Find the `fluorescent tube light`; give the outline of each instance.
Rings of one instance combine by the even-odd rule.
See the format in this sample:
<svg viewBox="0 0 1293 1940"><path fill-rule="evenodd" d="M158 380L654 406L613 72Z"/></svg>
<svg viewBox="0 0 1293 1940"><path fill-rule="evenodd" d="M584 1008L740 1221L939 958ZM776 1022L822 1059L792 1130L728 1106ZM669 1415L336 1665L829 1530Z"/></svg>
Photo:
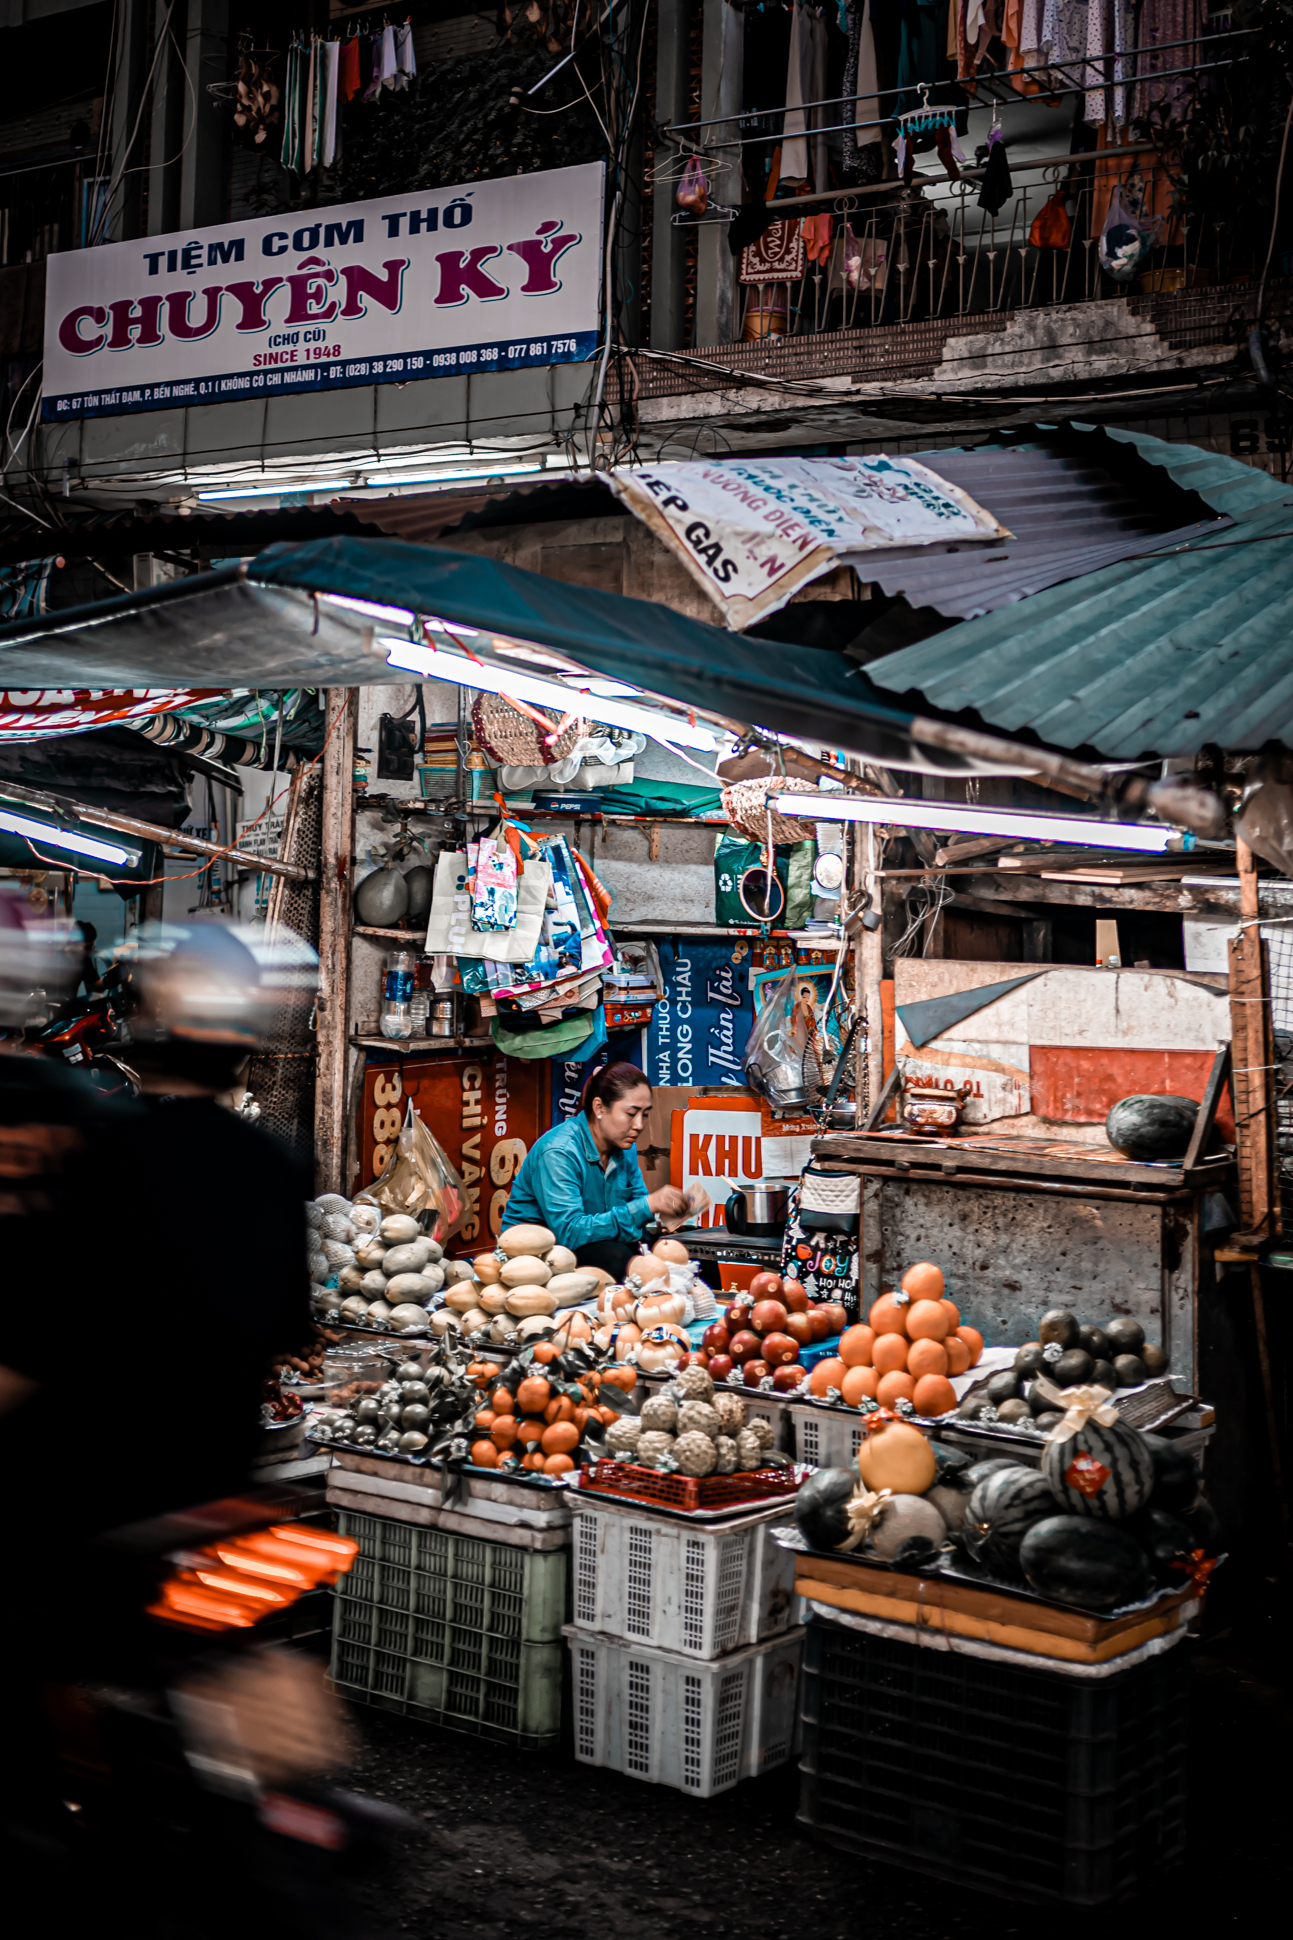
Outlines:
<svg viewBox="0 0 1293 1940"><path fill-rule="evenodd" d="M547 468L538 463L508 464L503 464L486 467L436 469L428 472L407 473L397 472L365 477L365 485L371 487L389 484L416 484L482 481L495 477L511 477L541 473Z"/></svg>
<svg viewBox="0 0 1293 1940"><path fill-rule="evenodd" d="M206 490L201 490L196 495L200 501L211 501L273 496L278 497L300 493L314 493L329 490L344 490L351 486L350 478L330 478L303 482L288 482Z"/></svg>
<svg viewBox="0 0 1293 1940"><path fill-rule="evenodd" d="M1176 844L1192 849L1193 836L1162 825L1129 822L913 800L799 792L778 796L773 807L786 816L823 821L847 821L999 836L1005 841L1028 840L1070 843L1104 849L1125 849L1160 855Z"/></svg>
<svg viewBox="0 0 1293 1940"><path fill-rule="evenodd" d="M406 640L384 636L377 643L386 650L390 666L542 705L556 706L603 723L641 731L662 742L711 751L716 746L712 734L685 721L589 694L588 690L487 663L479 662Z"/></svg>
<svg viewBox="0 0 1293 1940"><path fill-rule="evenodd" d="M376 620L399 625L411 625L416 616L412 610L359 598L320 592L318 596L320 601L347 609Z"/></svg>
<svg viewBox="0 0 1293 1940"><path fill-rule="evenodd" d="M84 835L56 828L7 809L0 809L0 831L15 834L46 846L88 856L95 860L120 865L137 863L140 852Z"/></svg>

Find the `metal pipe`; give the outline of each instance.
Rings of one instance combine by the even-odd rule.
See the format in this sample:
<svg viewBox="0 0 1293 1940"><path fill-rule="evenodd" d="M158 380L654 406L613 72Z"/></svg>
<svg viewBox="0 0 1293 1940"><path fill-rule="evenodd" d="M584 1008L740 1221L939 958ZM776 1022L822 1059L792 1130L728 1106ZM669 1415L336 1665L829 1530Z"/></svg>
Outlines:
<svg viewBox="0 0 1293 1940"><path fill-rule="evenodd" d="M295 881L308 882L314 880L314 872L298 865L269 859L98 807L92 807L52 794L27 789L6 780L3 785L3 796L58 816L150 840L182 854L204 855L240 863L258 872L276 874ZM106 873L101 870L82 873Z"/></svg>

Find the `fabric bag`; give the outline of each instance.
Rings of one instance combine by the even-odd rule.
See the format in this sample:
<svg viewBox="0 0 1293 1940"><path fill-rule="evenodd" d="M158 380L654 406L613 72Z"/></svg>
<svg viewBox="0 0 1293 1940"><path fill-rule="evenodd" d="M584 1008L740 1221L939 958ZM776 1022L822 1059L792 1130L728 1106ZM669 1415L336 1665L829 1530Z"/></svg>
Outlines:
<svg viewBox="0 0 1293 1940"><path fill-rule="evenodd" d="M814 1226L810 1228L801 1209L804 1186L802 1178L792 1189L782 1252L780 1271L785 1281L799 1284L812 1302L839 1301L845 1308L851 1322L858 1317L860 1300L860 1245L859 1222L855 1216L850 1230L831 1235Z"/></svg>
<svg viewBox="0 0 1293 1940"><path fill-rule="evenodd" d="M801 1221L806 1231L813 1234L845 1234L855 1231L861 1208L861 1179L856 1174L832 1172L810 1162L802 1174L799 1208Z"/></svg>
<svg viewBox="0 0 1293 1940"><path fill-rule="evenodd" d="M1033 221L1029 233L1029 244L1034 247L1067 250L1071 244L1073 229L1072 219L1066 207L1066 190L1061 186L1053 193Z"/></svg>

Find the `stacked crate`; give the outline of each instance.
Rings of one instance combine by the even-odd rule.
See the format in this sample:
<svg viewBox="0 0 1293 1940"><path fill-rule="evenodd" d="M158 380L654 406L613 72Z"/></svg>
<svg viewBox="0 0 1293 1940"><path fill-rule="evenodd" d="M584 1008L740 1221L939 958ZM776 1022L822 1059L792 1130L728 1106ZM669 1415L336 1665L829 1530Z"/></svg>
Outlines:
<svg viewBox="0 0 1293 1940"><path fill-rule="evenodd" d="M797 1627L792 1555L772 1541L772 1527L792 1519L792 1505L698 1516L580 1493L573 1500L573 1622L564 1628L572 1659L575 1758L705 1798L788 1760L795 1746L803 1630Z"/></svg>

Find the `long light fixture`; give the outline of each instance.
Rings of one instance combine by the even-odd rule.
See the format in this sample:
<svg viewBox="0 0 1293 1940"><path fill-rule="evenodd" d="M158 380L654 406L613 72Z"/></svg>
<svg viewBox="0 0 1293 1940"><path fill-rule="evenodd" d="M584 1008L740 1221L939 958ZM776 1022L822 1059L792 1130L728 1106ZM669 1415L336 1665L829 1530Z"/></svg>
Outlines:
<svg viewBox="0 0 1293 1940"><path fill-rule="evenodd" d="M317 596L320 602L346 609L388 624L411 625L416 616L413 610L356 597L320 592Z"/></svg>
<svg viewBox="0 0 1293 1940"><path fill-rule="evenodd" d="M215 489L199 490L196 495L199 501L214 501L246 498L277 497L299 494L311 494L331 490L342 490L353 487L351 478L328 478L302 482L286 481L279 483Z"/></svg>
<svg viewBox="0 0 1293 1940"><path fill-rule="evenodd" d="M510 465L504 464L483 468L479 466L446 468L422 472L394 472L365 476L364 484L369 487L397 484L433 484L459 482L487 481L492 478L509 478L543 473L548 469L540 463L519 463ZM568 474L554 469L549 476L564 476Z"/></svg>
<svg viewBox="0 0 1293 1940"><path fill-rule="evenodd" d="M711 752L716 744L712 733L683 720L598 696L583 688L482 662L403 639L380 635L377 643L387 651L388 665L409 671L541 705L557 705L564 712L575 711L595 721L642 732L659 741Z"/></svg>
<svg viewBox="0 0 1293 1940"><path fill-rule="evenodd" d="M87 856L98 861L119 865L137 863L141 852L95 838L54 827L7 809L0 809L0 831L14 834L49 847Z"/></svg>
<svg viewBox="0 0 1293 1940"><path fill-rule="evenodd" d="M981 833L1008 841L1023 840L1060 842L1110 850L1124 849L1159 855L1173 848L1193 848L1193 835L1166 826L952 804L936 804L919 800L799 792L780 795L773 805L781 814L808 820L861 822L952 832Z"/></svg>

